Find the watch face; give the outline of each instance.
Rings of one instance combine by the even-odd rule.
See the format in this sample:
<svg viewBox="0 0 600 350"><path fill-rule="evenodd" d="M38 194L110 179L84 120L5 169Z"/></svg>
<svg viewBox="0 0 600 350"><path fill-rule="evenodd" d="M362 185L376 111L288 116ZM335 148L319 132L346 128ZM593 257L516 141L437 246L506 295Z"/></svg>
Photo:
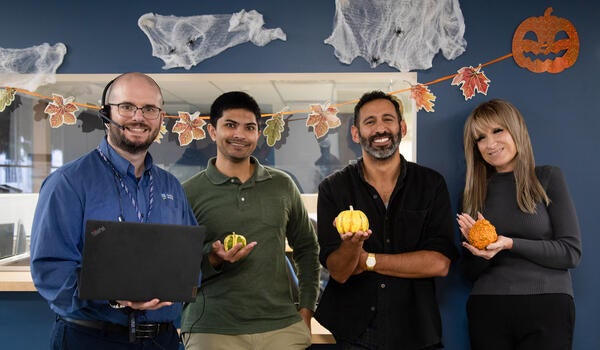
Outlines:
<svg viewBox="0 0 600 350"><path fill-rule="evenodd" d="M374 267L376 262L374 257L368 257L366 261L366 265L369 267Z"/></svg>

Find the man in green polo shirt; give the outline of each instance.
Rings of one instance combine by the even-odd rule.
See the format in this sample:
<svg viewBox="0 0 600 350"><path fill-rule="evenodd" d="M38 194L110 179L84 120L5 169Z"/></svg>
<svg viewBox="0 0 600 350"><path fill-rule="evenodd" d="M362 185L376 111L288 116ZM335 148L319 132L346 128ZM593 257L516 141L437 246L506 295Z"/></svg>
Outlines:
<svg viewBox="0 0 600 350"><path fill-rule="evenodd" d="M185 182L183 186L199 224L207 227L207 236L202 269L203 281L197 300L184 308L181 328L185 349L244 349L304 349L311 344L310 322L316 303L319 278L318 245L315 233L301 199L299 191L290 177L282 171L261 165L251 154L255 150L260 133L259 126L260 108L252 97L242 92L228 92L217 98L211 106L210 123L206 129L217 147L217 156L209 160L208 167ZM285 262L285 238L293 249L293 257L298 270L299 282L299 301L297 306L292 298ZM247 245L237 244L226 251L223 245L224 238L233 232L246 237Z"/></svg>

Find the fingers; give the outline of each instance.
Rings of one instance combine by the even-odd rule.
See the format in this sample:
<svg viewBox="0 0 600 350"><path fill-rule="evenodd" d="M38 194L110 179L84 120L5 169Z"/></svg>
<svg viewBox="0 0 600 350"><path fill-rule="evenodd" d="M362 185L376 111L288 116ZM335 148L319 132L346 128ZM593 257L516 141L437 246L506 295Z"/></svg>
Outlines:
<svg viewBox="0 0 600 350"><path fill-rule="evenodd" d="M496 254L502 250L502 248L500 248L490 249L493 243L489 245L484 249L479 249L473 246L467 242L462 242L462 246L469 250L473 255L484 258L484 259L489 260L495 256Z"/></svg>
<svg viewBox="0 0 600 350"><path fill-rule="evenodd" d="M241 243L238 243L235 245L224 254L223 259L228 262L233 263L238 261L248 256L257 244L255 241L250 243L243 247Z"/></svg>
<svg viewBox="0 0 600 350"><path fill-rule="evenodd" d="M457 215L457 221L460 223L458 224L462 223L466 226L470 228L476 221L470 215L466 213L460 213L458 214Z"/></svg>
<svg viewBox="0 0 600 350"><path fill-rule="evenodd" d="M140 302L136 301L130 301L118 300L117 302L122 305L127 306L133 309L138 310L156 310L166 306L170 306L174 303L170 302L162 302L156 298L149 301L144 301Z"/></svg>
<svg viewBox="0 0 600 350"><path fill-rule="evenodd" d="M475 221L472 218L469 214L463 213L461 214L457 214L457 215L456 219L459 226L459 228L462 234L465 239L468 239L468 236L470 229L473 225Z"/></svg>
<svg viewBox="0 0 600 350"><path fill-rule="evenodd" d="M345 233L341 235L340 236L343 241L348 241L354 243L358 243L362 242L366 240L371 236L372 232L370 229L366 231L358 231L354 233L350 232Z"/></svg>

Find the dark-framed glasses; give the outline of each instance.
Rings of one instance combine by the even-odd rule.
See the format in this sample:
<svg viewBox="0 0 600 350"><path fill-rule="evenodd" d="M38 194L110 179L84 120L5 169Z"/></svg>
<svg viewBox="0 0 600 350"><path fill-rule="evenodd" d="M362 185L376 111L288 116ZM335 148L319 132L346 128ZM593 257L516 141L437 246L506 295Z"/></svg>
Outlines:
<svg viewBox="0 0 600 350"><path fill-rule="evenodd" d="M132 118L138 110L141 110L142 114L144 118L153 120L158 118L162 110L159 107L148 105L142 107L138 107L130 103L123 103L115 104L109 103L110 106L117 106L119 114L123 117L128 118Z"/></svg>

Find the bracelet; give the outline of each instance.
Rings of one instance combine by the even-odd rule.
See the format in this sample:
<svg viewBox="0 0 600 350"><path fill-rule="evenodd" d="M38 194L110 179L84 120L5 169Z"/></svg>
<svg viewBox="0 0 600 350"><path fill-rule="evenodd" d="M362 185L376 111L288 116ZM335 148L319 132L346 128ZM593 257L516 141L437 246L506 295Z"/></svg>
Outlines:
<svg viewBox="0 0 600 350"><path fill-rule="evenodd" d="M119 304L117 301L113 300L109 300L108 302L110 307L114 309L122 309L126 307L126 306Z"/></svg>

